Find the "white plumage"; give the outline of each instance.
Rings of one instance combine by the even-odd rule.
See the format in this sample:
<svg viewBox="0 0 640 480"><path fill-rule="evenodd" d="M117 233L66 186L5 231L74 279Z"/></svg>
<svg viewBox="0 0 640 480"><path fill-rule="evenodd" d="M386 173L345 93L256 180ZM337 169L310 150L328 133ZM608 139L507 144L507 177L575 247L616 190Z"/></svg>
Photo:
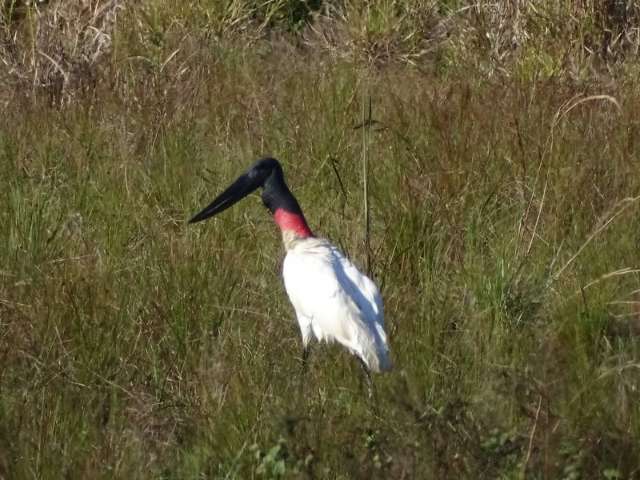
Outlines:
<svg viewBox="0 0 640 480"><path fill-rule="evenodd" d="M361 359L369 370L377 372L391 369L387 339L384 329L383 308L381 296L377 287L367 276L363 274L335 247L325 239L313 237L303 238L293 237L284 239L287 252L283 266L283 276L286 290L295 309L305 350L311 340L331 342L335 340Z"/></svg>

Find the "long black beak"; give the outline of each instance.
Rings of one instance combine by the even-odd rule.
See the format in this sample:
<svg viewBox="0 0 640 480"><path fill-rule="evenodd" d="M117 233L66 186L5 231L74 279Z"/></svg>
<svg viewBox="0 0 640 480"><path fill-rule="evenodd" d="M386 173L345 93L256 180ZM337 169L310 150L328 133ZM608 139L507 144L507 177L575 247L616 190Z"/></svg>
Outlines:
<svg viewBox="0 0 640 480"><path fill-rule="evenodd" d="M250 171L242 175L210 204L200 212L190 219L189 223L199 222L219 213L227 209L254 191L262 185L263 179L254 171Z"/></svg>

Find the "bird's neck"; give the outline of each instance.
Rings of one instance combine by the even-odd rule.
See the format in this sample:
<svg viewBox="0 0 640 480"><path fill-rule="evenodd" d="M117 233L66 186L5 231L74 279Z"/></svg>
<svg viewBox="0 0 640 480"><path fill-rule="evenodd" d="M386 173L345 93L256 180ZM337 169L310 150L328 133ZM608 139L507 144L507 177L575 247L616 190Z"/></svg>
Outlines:
<svg viewBox="0 0 640 480"><path fill-rule="evenodd" d="M265 183L262 195L262 200L265 205L272 213L274 220L282 232L285 248L289 249L295 240L307 238L314 236L308 225L298 202L287 186L280 170L280 172L270 176Z"/></svg>
<svg viewBox="0 0 640 480"><path fill-rule="evenodd" d="M284 208L276 208L273 214L274 220L279 227L283 235L283 238L297 237L298 238L307 238L313 236L313 234L306 221L302 212L292 212Z"/></svg>

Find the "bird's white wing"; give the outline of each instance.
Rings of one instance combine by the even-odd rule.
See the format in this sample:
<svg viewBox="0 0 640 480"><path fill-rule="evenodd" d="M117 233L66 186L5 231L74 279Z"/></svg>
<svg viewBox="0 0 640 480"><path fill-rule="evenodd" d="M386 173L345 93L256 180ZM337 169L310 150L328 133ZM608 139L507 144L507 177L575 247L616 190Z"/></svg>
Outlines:
<svg viewBox="0 0 640 480"><path fill-rule="evenodd" d="M382 323L382 302L377 288L373 282L357 270L355 266L328 242L314 238L305 240L288 252L283 265L283 274L286 290L295 309L302 329L305 322L309 322L317 340L337 341L349 349L366 363L370 369L376 371L389 368L388 349Z"/></svg>
<svg viewBox="0 0 640 480"><path fill-rule="evenodd" d="M351 294L362 309L365 306L360 303L366 304L371 308L372 318L378 323L384 326L384 321L382 297L376 285L372 280L357 269L354 264L339 251L334 248L334 255L339 263L344 273L351 283L345 283L354 289ZM360 294L362 297L360 302L358 298Z"/></svg>
<svg viewBox="0 0 640 480"><path fill-rule="evenodd" d="M384 329L384 313L382 297L377 286L370 278L359 271L355 265L338 250L334 248L334 254L340 263L342 270L350 282L340 282L346 286L351 287L350 295L361 310L365 311L370 310L364 317L377 332L387 349L387 338Z"/></svg>

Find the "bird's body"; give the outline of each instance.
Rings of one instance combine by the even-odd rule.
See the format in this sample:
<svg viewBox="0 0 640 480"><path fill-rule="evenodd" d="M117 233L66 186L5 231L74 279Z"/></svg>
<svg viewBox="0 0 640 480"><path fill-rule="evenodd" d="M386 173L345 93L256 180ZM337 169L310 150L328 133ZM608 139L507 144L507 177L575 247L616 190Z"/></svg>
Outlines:
<svg viewBox="0 0 640 480"><path fill-rule="evenodd" d="M383 308L381 296L374 282L361 272L334 246L327 240L314 236L297 201L286 185L281 167L278 161L271 157L259 160L201 212L191 219L191 223L203 220L226 209L259 187L263 187L262 198L264 204L271 212L282 233L286 254L283 264L283 275L286 291L295 310L301 333L305 357L311 340L340 343L360 359L368 371L380 372L391 368L386 334L384 329Z"/></svg>
<svg viewBox="0 0 640 480"><path fill-rule="evenodd" d="M311 340L330 342L338 342L363 361L368 369L375 372L387 370L391 367L386 336L384 329L382 299L377 287L368 277L364 275L339 251L328 240L312 237L296 239L288 242L286 255L283 265L283 275L286 291L295 310L301 333L303 348L307 349Z"/></svg>

